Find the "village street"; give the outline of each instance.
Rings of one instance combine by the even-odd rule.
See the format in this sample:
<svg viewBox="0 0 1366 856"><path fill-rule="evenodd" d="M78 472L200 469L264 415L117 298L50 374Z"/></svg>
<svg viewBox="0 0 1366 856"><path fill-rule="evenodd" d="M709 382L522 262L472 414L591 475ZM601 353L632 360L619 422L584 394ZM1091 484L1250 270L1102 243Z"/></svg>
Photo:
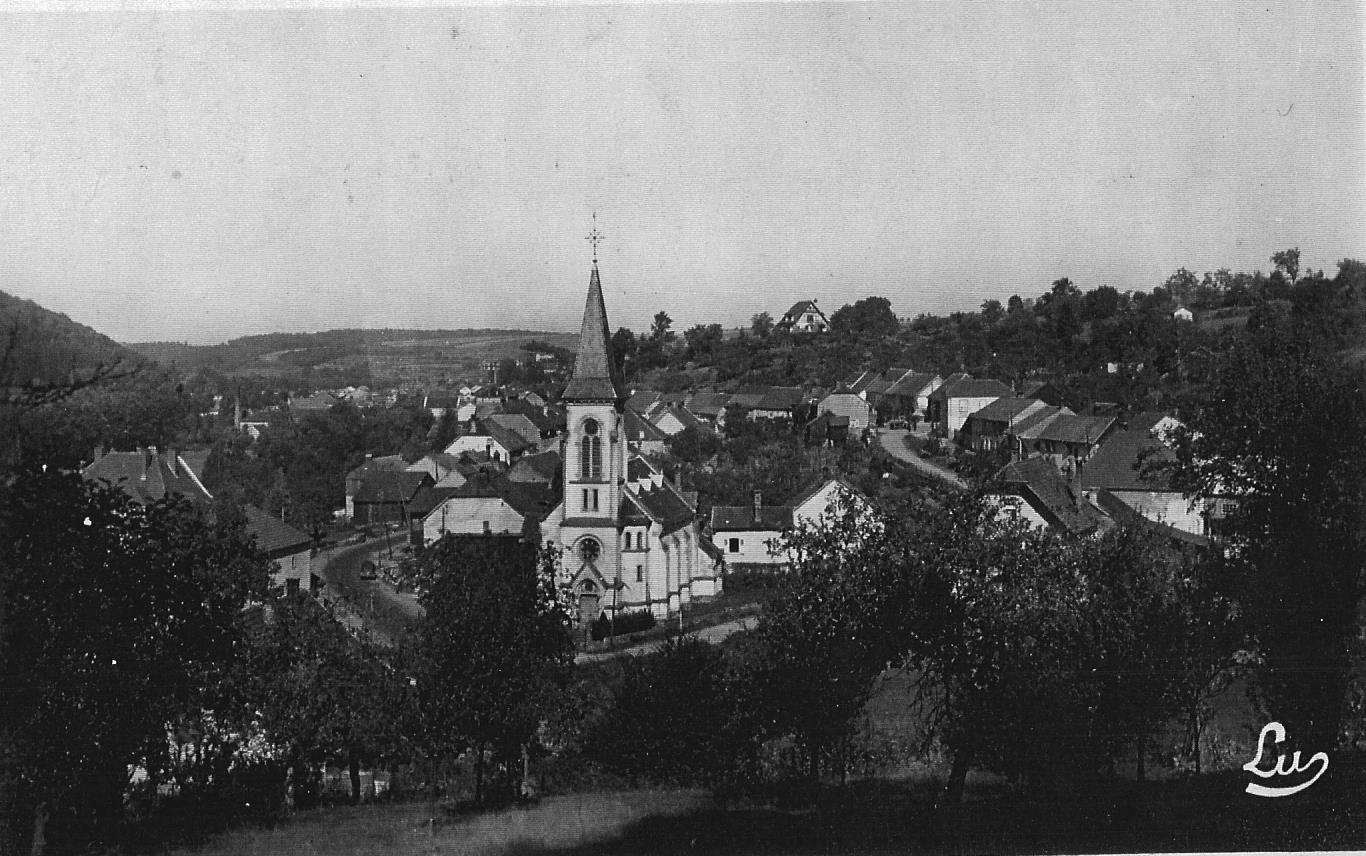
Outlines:
<svg viewBox="0 0 1366 856"><path fill-rule="evenodd" d="M954 487L964 490L968 489L968 485L954 473L924 460L907 447L905 439L910 432L905 429L887 429L879 432L879 440L885 451L923 474L940 480Z"/></svg>

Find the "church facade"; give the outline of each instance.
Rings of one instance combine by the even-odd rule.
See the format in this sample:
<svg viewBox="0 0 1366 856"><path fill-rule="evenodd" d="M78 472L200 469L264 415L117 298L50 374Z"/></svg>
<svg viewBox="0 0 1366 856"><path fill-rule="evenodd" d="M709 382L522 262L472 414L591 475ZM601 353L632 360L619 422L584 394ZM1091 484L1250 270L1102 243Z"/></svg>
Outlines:
<svg viewBox="0 0 1366 856"><path fill-rule="evenodd" d="M590 622L603 614L649 609L659 620L676 613L694 599L713 597L723 589L720 566L703 547L695 506L680 488L629 447L625 426L627 393L613 356L597 261L593 263L578 352L571 377L561 399L568 411L563 446L563 499L543 523L543 536L561 550L561 580L574 595L580 622Z"/></svg>

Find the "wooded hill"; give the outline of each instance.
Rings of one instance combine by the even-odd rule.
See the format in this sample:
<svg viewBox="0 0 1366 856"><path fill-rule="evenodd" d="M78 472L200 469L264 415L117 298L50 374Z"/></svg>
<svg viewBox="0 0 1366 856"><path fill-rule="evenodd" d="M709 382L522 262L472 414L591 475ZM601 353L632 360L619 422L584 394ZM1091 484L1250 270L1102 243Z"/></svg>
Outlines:
<svg viewBox="0 0 1366 856"><path fill-rule="evenodd" d="M49 310L30 300L19 298L0 291L0 403L37 400L87 385L101 379L129 374L143 361L143 357L106 336L61 314Z"/></svg>

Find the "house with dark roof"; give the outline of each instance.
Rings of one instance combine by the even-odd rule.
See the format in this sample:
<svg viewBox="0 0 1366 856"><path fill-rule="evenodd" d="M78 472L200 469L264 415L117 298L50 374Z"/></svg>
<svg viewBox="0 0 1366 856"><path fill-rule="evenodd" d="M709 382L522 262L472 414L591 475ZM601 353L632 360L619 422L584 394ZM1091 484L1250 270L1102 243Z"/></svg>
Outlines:
<svg viewBox="0 0 1366 856"><path fill-rule="evenodd" d="M1011 396L997 399L969 416L965 421L960 433L962 445L975 451L988 452L1002 447L1008 436L1014 436L1018 426L1034 414L1049 409L1041 400Z"/></svg>
<svg viewBox="0 0 1366 856"><path fill-rule="evenodd" d="M253 505L247 504L242 507L246 523L246 532L254 541L257 550L273 563L272 584L290 594L306 591L316 594L321 581L313 572L312 561L312 538L296 528Z"/></svg>
<svg viewBox="0 0 1366 856"><path fill-rule="evenodd" d="M638 411L628 405L623 408L620 424L629 449L644 454L660 454L664 452L669 435Z"/></svg>
<svg viewBox="0 0 1366 856"><path fill-rule="evenodd" d="M465 482L469 473L477 470L478 466L466 461L459 456L438 452L425 455L405 468L407 471L424 472L431 476L436 487L456 487Z"/></svg>
<svg viewBox="0 0 1366 856"><path fill-rule="evenodd" d="M771 386L764 389L762 394L748 411L748 419L753 420L761 419L795 421L806 402L802 388L795 386Z"/></svg>
<svg viewBox="0 0 1366 856"><path fill-rule="evenodd" d="M818 307L815 299L798 301L776 322L775 329L793 333L820 333L829 330L829 322L822 310Z"/></svg>
<svg viewBox="0 0 1366 856"><path fill-rule="evenodd" d="M1188 497L1173 486L1169 467L1176 462L1175 452L1164 442L1164 429L1175 422L1161 413L1144 413L1132 419L1126 428L1113 431L1089 459L1081 463L1079 477L1082 491L1113 517L1130 512L1155 523L1167 525L1191 535L1208 536L1209 520L1218 502L1207 502Z"/></svg>
<svg viewBox="0 0 1366 856"><path fill-rule="evenodd" d="M408 468L407 462L399 455L382 456L377 458L367 455L366 459L362 464L348 472L345 479L345 495L344 514L349 519L355 519L355 512L353 499L366 477L374 473L383 472L399 472Z"/></svg>
<svg viewBox="0 0 1366 856"><path fill-rule="evenodd" d="M851 434L851 417L838 415L833 411L828 410L821 413L815 418L806 423L803 429L805 439L809 443L831 446L843 445L848 441Z"/></svg>
<svg viewBox="0 0 1366 856"><path fill-rule="evenodd" d="M881 393L880 406L880 413L887 417L898 417L919 419L925 415L928 409L930 395L943 383L943 379L937 374L926 372L919 372L909 369L893 368L884 373L883 379L889 382L888 387Z"/></svg>
<svg viewBox="0 0 1366 856"><path fill-rule="evenodd" d="M476 474L460 487L431 490L413 509L415 525L420 525L422 542L427 543L437 540L447 533L468 535L481 534L523 534L529 526L538 527L559 500L549 485L533 482L514 481L505 473L484 473Z"/></svg>
<svg viewBox="0 0 1366 856"><path fill-rule="evenodd" d="M1046 458L1038 457L1013 462L1004 468L997 477L1002 486L987 497L996 506L998 517L1022 520L1037 528L1049 528L1072 535L1083 536L1104 532L1110 525L1108 518L1076 491Z"/></svg>
<svg viewBox="0 0 1366 856"><path fill-rule="evenodd" d="M394 523L407 523L413 519L412 504L424 488L433 488L436 482L426 472L401 470L373 472L365 476L352 500L354 512L353 519L358 525L372 525Z"/></svg>
<svg viewBox="0 0 1366 856"><path fill-rule="evenodd" d="M649 421L671 438L690 428L700 433L707 434L713 433L712 428L680 404L664 404L656 408Z"/></svg>
<svg viewBox="0 0 1366 856"><path fill-rule="evenodd" d="M685 403L685 407L693 414L710 425L719 429L724 427L724 417L725 409L730 399L730 395L725 393L702 391L691 395Z"/></svg>
<svg viewBox="0 0 1366 856"><path fill-rule="evenodd" d="M1075 470L1079 463L1090 458L1111 433L1117 424L1115 418L1110 416L1079 416L1063 408L1055 417L1032 424L1014 426L1010 433L1015 439L1015 445L1024 456L1041 455L1047 457L1066 474L1066 470Z"/></svg>
<svg viewBox="0 0 1366 856"><path fill-rule="evenodd" d="M562 465L562 459L558 450L552 450L535 454L523 456L506 472L510 481L539 484L549 486L555 484Z"/></svg>
<svg viewBox="0 0 1366 856"><path fill-rule="evenodd" d="M790 564L791 557L783 546L783 537L788 530L815 521L833 509L839 497L865 505L866 501L854 487L841 479L823 478L813 482L789 503L777 506L764 506L760 491L754 491L752 504L741 506L713 506L710 518L711 540L716 549L722 553L728 566L753 565L784 567Z"/></svg>
<svg viewBox="0 0 1366 856"><path fill-rule="evenodd" d="M540 438L539 431L525 416L494 413L482 418L477 417L465 426L465 431L454 439L444 450L445 454L458 455L467 452L484 452L494 460L508 465L523 455L537 449Z"/></svg>
<svg viewBox="0 0 1366 856"><path fill-rule="evenodd" d="M823 414L830 413L837 417L843 417L847 433L857 437L870 427L872 420L872 410L867 401L852 393L833 393L821 399L816 406L816 413L818 418Z"/></svg>
<svg viewBox="0 0 1366 856"><path fill-rule="evenodd" d="M212 501L212 496L188 462L186 455L173 449L161 451L154 445L133 452L99 451L94 461L82 471L83 477L91 481L102 481L119 488L140 503L145 504L173 496L181 496L197 504L206 504ZM205 454L194 458L194 460L207 460Z"/></svg>
<svg viewBox="0 0 1366 856"><path fill-rule="evenodd" d="M962 373L952 375L929 395L927 419L935 424L936 429L941 436L952 438L956 436L969 416L999 398L1014 396L1014 392L1006 385L994 379L977 379Z"/></svg>

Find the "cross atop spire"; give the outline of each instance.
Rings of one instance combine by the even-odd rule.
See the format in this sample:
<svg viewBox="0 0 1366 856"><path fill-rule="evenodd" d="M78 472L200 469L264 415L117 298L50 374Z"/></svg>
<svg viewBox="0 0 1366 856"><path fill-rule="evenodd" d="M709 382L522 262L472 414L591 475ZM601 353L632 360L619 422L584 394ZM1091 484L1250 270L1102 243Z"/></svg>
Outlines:
<svg viewBox="0 0 1366 856"><path fill-rule="evenodd" d="M597 228L596 221L596 212L593 212L593 226L589 234L586 239L592 244L593 252L593 264L597 265L597 250L598 244L605 240L603 233Z"/></svg>

